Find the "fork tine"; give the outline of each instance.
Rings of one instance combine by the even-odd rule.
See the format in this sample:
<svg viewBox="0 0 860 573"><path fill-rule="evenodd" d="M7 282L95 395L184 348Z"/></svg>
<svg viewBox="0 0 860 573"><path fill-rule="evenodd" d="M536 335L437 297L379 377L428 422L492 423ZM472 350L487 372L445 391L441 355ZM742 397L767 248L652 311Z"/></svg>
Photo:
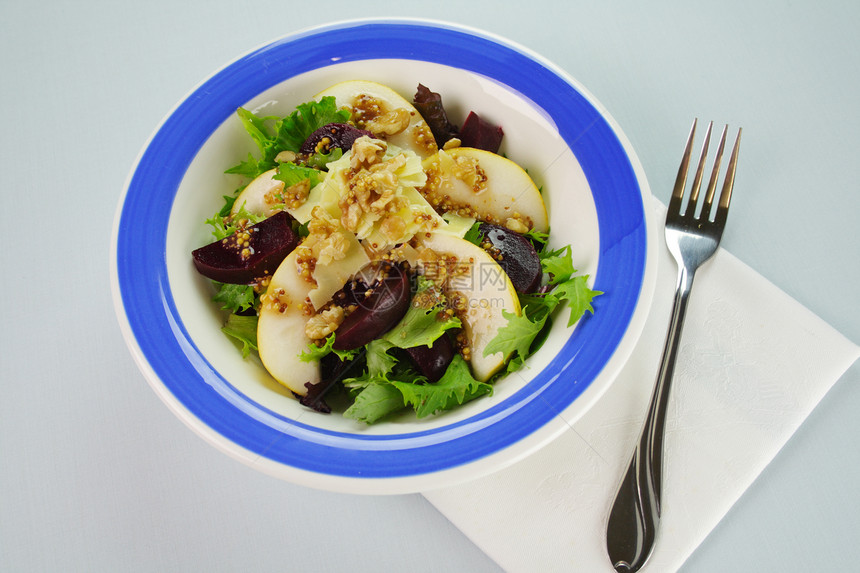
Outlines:
<svg viewBox="0 0 860 573"><path fill-rule="evenodd" d="M695 213L702 181L705 165L707 158L710 137L713 125L712 120L707 127L703 142L698 164L686 210L686 216L691 217L695 216Z"/></svg>
<svg viewBox="0 0 860 573"><path fill-rule="evenodd" d="M686 144L684 152L677 176L672 195L668 209L668 213L679 213L686 183L686 179L697 123L697 119L694 119Z"/></svg>
<svg viewBox="0 0 860 573"><path fill-rule="evenodd" d="M715 222L721 225L725 223L731 199L737 165L742 129L738 128L738 133L729 162L726 177L721 193L716 215Z"/></svg>
<svg viewBox="0 0 860 573"><path fill-rule="evenodd" d="M709 220L721 165L721 160L725 146L725 142L728 126L727 124L722 131L712 171L707 190L704 203L702 209L702 217Z"/></svg>

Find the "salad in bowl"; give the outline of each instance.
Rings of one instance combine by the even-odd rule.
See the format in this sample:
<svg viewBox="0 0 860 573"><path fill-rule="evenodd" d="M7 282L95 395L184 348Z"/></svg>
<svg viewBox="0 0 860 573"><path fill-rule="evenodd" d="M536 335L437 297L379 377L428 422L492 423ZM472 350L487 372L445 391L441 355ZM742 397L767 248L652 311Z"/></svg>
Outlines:
<svg viewBox="0 0 860 573"><path fill-rule="evenodd" d="M450 122L441 95L419 83L411 102L386 85L366 80L349 80L332 85L285 117L263 117L239 107L238 118L259 149L225 171L241 177L243 182L208 223L213 227L214 241L191 252L196 269L215 283L214 299L228 315L222 332L235 339L245 357L255 352L269 374L310 409L329 414L335 401L345 416L371 425L407 407L421 417L446 411L492 392L495 380L520 367L548 333L556 306L569 307L568 327L593 308L591 301L599 294L573 266L570 248L549 249L549 218L541 192L524 169L498 152L505 131L471 111L461 127Z"/></svg>
<svg viewBox="0 0 860 573"><path fill-rule="evenodd" d="M567 430L606 391L629 356L646 318L656 269L647 182L630 143L603 107L574 78L525 48L481 31L443 23L411 20L360 20L332 24L286 36L246 53L206 78L172 109L147 142L131 171L115 217L111 262L113 294L121 331L146 381L172 412L208 443L255 469L299 484L344 492L387 494L421 491L484 475L524 457Z"/></svg>

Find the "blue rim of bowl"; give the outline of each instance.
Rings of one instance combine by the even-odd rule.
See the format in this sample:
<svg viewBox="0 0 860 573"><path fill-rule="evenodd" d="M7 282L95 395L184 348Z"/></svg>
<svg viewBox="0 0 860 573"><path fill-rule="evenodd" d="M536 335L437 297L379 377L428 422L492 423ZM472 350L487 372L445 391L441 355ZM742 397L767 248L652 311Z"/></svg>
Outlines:
<svg viewBox="0 0 860 573"><path fill-rule="evenodd" d="M314 473L349 478L398 478L442 472L490 456L531 435L572 404L591 384L619 345L637 305L645 271L648 240L643 191L624 146L608 120L583 91L541 59L522 48L477 31L440 23L389 20L346 22L291 35L246 54L211 76L175 108L154 134L131 174L115 225L114 272L122 309L138 351L158 380L184 408L211 431L247 451L278 464ZM235 112L236 107L289 78L330 64L371 59L410 59L452 66L489 77L528 97L555 121L560 134L577 158L592 189L599 225L600 261L593 288L607 292L595 302L596 316L584 318L549 365L513 396L466 420L417 433L372 436L328 431L292 420L266 409L242 395L209 364L183 326L171 295L166 263L166 236L173 200L187 168L211 133Z"/></svg>

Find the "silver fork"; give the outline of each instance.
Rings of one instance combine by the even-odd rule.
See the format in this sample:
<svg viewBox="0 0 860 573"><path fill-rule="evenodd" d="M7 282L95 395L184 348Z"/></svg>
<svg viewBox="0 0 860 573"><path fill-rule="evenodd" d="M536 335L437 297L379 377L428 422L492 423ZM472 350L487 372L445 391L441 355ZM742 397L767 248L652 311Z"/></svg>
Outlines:
<svg viewBox="0 0 860 573"><path fill-rule="evenodd" d="M695 119L690 131L670 202L665 225L666 242L679 268L673 309L661 363L643 430L610 512L607 528L607 551L613 567L619 572L636 572L645 564L653 549L661 514L661 491L663 438L669 394L690 292L697 269L716 252L724 229L734 182L741 132L739 128L713 220L711 214L726 137L727 126L723 129L703 203L697 210L713 121L708 124L696 172L686 206L682 205L696 126Z"/></svg>

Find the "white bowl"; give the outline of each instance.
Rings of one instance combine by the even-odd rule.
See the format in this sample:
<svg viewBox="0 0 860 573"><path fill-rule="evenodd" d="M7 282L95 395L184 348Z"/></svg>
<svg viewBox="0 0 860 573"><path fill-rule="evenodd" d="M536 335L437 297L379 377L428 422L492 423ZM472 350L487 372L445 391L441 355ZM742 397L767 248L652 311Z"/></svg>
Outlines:
<svg viewBox="0 0 860 573"><path fill-rule="evenodd" d="M641 167L627 139L605 110L579 84L556 67L522 47L483 32L443 23L411 20L360 20L333 24L282 38L240 57L205 80L168 115L145 146L129 178L114 224L112 278L116 309L130 350L153 389L186 424L219 449L262 471L307 486L338 491L381 494L423 491L482 476L522 458L556 437L589 408L615 378L640 335L650 302L655 274L649 189ZM285 115L323 89L345 79L370 79L389 85L410 100L419 82L442 94L448 114L458 124L471 109L505 128L502 153L526 168L543 190L550 214L552 246L572 245L574 263L605 294L594 300L595 313L568 329L565 316L556 322L547 341L523 369L497 382L494 394L450 412L423 420L404 415L370 427L336 415L325 415L305 409L253 359L244 360L220 329L224 317L211 301L212 287L192 267L190 251L212 239L203 221L217 211L238 181L222 172L254 149L234 113L240 105L268 115Z"/></svg>

